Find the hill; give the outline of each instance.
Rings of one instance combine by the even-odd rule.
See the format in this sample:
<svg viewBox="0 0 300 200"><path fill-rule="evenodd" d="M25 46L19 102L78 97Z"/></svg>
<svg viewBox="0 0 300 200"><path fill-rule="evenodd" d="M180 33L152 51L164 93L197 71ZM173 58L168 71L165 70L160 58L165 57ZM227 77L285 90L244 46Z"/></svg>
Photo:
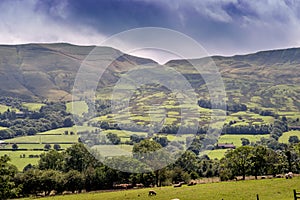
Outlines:
<svg viewBox="0 0 300 200"><path fill-rule="evenodd" d="M0 45L0 95L18 97L32 101L39 101L43 100L58 101L62 100L67 101L71 100L71 92L73 87L76 74L82 62L91 51L93 50L94 46L79 46L62 43L55 44L36 44L14 45ZM238 102L245 103L250 107L262 107L268 109L275 109L281 111L299 111L300 105L299 99L300 85L300 48L291 48L293 49L274 50L266 51L245 55L238 55L230 57L214 56L212 58L221 73L226 89L228 100L231 102ZM101 93L103 94L117 82L122 73L129 71L133 66L150 63L155 64L153 60L141 58L129 55L123 54L118 50L107 47L101 47L101 51L109 56L115 54L122 56L114 60L106 71L104 78L99 84L102 88ZM177 70L186 77L201 96L207 96L207 89L202 78L189 64L186 60L173 60L166 63L166 66L172 67ZM98 66L101 61L97 61L98 65L94 67L93 71L105 66ZM206 58L192 60L203 64L203 62Z"/></svg>
<svg viewBox="0 0 300 200"><path fill-rule="evenodd" d="M56 44L36 44L14 45L0 45L0 92L2 96L22 97L22 99L35 100L48 100L53 101L62 100L66 101L71 100L71 91L73 87L76 74L82 62L89 53L93 50L94 46L77 46L69 44L60 43ZM122 55L110 65L111 71L119 73L128 70L127 66L131 66L136 64L155 63L155 62L149 59L145 59L123 54L119 51L108 47L101 47L102 51L108 55L117 54ZM107 86L116 81L116 75L113 73L109 73L106 78L107 82L105 84ZM98 68L103 66L94 66Z"/></svg>

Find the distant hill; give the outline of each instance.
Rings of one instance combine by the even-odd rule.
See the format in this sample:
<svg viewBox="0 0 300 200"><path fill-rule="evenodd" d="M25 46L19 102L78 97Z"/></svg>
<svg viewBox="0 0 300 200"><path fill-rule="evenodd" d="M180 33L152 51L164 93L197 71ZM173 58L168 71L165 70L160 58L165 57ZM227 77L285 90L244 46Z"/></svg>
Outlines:
<svg viewBox="0 0 300 200"><path fill-rule="evenodd" d="M71 100L71 93L77 72L82 62L89 53L93 50L94 46L79 46L62 43L55 44L36 44L14 45L0 45L0 95L19 97L23 99L33 100L67 101ZM245 55L238 55L230 57L215 56L211 57L219 69L225 83L228 100L242 103L246 103L250 107L262 107L266 109L274 109L288 111L300 111L300 48L266 51ZM150 59L141 58L125 54L113 61L105 73L104 79L99 83L103 88L111 88L118 80L121 74L131 69L136 65L151 64L156 64L156 62ZM205 96L200 93L207 93L205 83L200 76L189 64L186 60L172 60L165 64L177 70L185 76L192 84L199 94L199 96ZM122 54L119 50L107 47L101 47L103 51L109 54L117 53ZM193 60L193 62L203 62L206 58ZM93 66L96 70L104 66Z"/></svg>
<svg viewBox="0 0 300 200"><path fill-rule="evenodd" d="M33 100L64 100L66 101L71 100L71 91L73 87L76 74L82 62L85 58L94 48L94 46L79 46L61 43L56 44L36 44L14 45L0 45L0 95L7 96L20 97L24 99ZM125 54L113 62L109 68L112 73L107 74L106 78L106 82L101 84L109 85L113 82L117 82L116 74L129 70L128 67L148 63L156 63L149 59L140 58ZM121 52L112 48L106 47L102 47L104 52L121 54Z"/></svg>
<svg viewBox="0 0 300 200"><path fill-rule="evenodd" d="M300 48L292 48L288 49L264 51L246 55L238 55L230 57L214 56L212 58L217 67L218 67L224 81L228 99L232 102L239 102L248 104L249 107L261 107L267 109L273 109L285 111L300 111ZM199 80L199 76L191 76L191 74L196 73L188 62L197 63L205 63L205 58L186 61L188 60L170 60L166 65L177 69L180 71L185 71L187 78L191 79L190 82L196 82L195 78ZM199 89L199 93L206 91L200 84Z"/></svg>

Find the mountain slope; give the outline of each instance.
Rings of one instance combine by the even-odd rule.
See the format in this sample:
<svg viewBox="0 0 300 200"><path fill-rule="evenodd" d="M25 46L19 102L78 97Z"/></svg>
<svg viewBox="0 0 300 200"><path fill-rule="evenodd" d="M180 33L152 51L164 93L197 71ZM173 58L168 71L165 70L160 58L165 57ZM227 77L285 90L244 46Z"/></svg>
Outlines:
<svg viewBox="0 0 300 200"><path fill-rule="evenodd" d="M28 44L24 45L0 45L0 91L1 95L14 96L21 97L26 99L53 100L71 100L71 91L73 87L76 74L82 62L86 57L94 48L94 46L78 46L67 44ZM149 59L138 58L136 57L124 54L109 66L109 71L119 73L126 71L135 64L156 63ZM109 85L117 80L115 73L109 73L106 78L105 85ZM122 53L114 49L106 47L101 47L102 50L111 54L116 53L122 54ZM106 67L104 66L95 66L98 67ZM98 64L102 62L99 60Z"/></svg>

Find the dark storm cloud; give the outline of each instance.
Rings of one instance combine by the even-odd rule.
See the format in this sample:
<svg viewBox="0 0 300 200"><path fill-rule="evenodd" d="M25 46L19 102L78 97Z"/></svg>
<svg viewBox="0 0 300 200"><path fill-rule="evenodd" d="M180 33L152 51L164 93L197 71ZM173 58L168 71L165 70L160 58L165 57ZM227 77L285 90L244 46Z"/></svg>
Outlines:
<svg viewBox="0 0 300 200"><path fill-rule="evenodd" d="M299 46L300 25L299 20L300 2L292 0L265 0L261 1L235 0L163 0L71 0L43 0L21 1L6 1L1 1L0 5L4 10L0 15L2 22L0 26L1 43L7 38L7 43L12 42L43 41L47 42L63 41L81 44L86 43L99 43L99 38L107 37L113 34L133 28L150 26L170 28L184 33L195 39L205 47L211 54L230 54L250 52L264 49L281 48L295 46Z"/></svg>

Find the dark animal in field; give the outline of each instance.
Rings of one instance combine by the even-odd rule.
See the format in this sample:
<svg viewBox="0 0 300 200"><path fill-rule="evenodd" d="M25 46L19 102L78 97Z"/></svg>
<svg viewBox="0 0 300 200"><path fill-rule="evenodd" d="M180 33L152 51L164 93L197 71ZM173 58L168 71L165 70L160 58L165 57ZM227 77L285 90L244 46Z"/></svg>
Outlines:
<svg viewBox="0 0 300 200"><path fill-rule="evenodd" d="M261 179L266 179L268 177L265 176L261 176Z"/></svg>
<svg viewBox="0 0 300 200"><path fill-rule="evenodd" d="M149 190L148 196L152 196L155 195L155 197L157 193L153 190Z"/></svg>

